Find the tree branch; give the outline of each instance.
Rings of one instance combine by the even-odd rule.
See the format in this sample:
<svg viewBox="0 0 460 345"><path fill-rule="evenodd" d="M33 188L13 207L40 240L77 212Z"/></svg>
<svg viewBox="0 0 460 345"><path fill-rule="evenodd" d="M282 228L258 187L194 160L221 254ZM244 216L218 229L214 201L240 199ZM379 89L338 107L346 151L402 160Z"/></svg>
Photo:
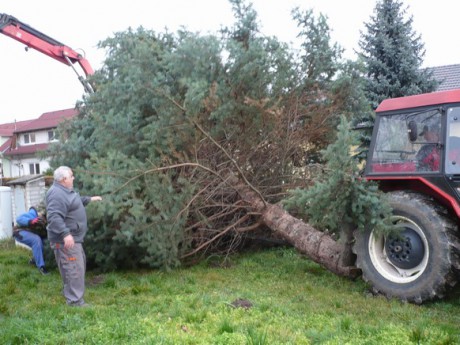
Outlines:
<svg viewBox="0 0 460 345"><path fill-rule="evenodd" d="M239 224L240 224L249 219L249 215L245 215L245 216L237 220L237 221L218 233L218 234L209 240L202 244L196 248L191 252L183 255L181 258L182 259L193 255L200 251L200 250L204 248L233 229Z"/></svg>

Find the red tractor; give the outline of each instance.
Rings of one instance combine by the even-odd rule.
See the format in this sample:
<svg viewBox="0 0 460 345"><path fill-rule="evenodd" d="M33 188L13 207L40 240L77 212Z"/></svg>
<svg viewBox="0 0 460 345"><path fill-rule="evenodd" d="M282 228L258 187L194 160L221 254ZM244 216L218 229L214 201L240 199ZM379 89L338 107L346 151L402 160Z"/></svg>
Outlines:
<svg viewBox="0 0 460 345"><path fill-rule="evenodd" d="M400 231L393 235L386 235L370 229L366 232L357 234L354 251L357 256L357 266L362 270L364 279L371 284L375 292L415 303L419 303L444 296L456 283L460 277L460 233L459 229L460 209L460 90L453 90L384 100L376 110L376 118L365 173L366 179L377 181L381 189L387 193L393 210L393 222Z"/></svg>

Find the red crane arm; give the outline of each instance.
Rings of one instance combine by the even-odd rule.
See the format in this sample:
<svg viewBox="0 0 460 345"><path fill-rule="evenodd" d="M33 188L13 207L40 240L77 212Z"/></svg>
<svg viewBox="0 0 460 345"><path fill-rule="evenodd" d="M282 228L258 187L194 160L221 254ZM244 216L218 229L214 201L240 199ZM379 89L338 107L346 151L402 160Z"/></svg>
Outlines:
<svg viewBox="0 0 460 345"><path fill-rule="evenodd" d="M87 77L95 72L86 58L69 47L50 37L9 15L0 13L0 32L5 35L10 37L24 44L28 47L32 48L40 52L65 64L73 67L73 64L78 63ZM88 83L83 81L81 77L79 78L86 90L90 92L87 88L90 87Z"/></svg>

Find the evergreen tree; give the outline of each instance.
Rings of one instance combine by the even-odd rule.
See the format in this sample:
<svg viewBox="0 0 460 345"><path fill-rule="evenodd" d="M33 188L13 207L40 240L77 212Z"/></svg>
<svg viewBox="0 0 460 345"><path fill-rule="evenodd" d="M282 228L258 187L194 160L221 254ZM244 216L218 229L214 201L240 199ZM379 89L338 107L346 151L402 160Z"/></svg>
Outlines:
<svg viewBox="0 0 460 345"><path fill-rule="evenodd" d="M260 33L256 14L250 5L241 0L230 0L237 21L233 27L223 29L220 37L181 30L176 33L158 33L141 28L118 33L99 44L106 51L107 57L103 67L92 79L97 91L84 100L79 118L61 132L68 135L54 149L53 167L63 164L71 166L77 175L76 186L83 194L103 194L105 202L92 205L88 211L91 228L86 245L88 262L106 269L143 266L168 268L175 267L192 254L232 249L247 232L260 226L259 214L243 201L235 186L230 183L235 176L257 194L263 203L277 203L293 186L304 184L305 151L313 152L326 146L340 114L350 104L341 96L347 92L335 88L333 73L341 68L335 62L338 51L320 38L327 33L327 26L315 31L315 21L303 20L311 17L299 15L304 24L311 28L307 41L315 54L326 58L305 59L298 61L287 45ZM301 71L306 71L307 64L313 72L306 81ZM343 87L352 87L353 83L342 77Z"/></svg>
<svg viewBox="0 0 460 345"><path fill-rule="evenodd" d="M421 67L425 53L424 46L419 35L414 32L412 28L413 16L406 19L407 9L403 8L402 2L398 0L379 0L369 23L365 23L366 32L361 34L359 45L361 51L359 55L366 67L366 76L365 89L366 95L372 107L376 109L380 102L384 99L411 95L434 91L438 83L432 79L432 73Z"/></svg>
<svg viewBox="0 0 460 345"><path fill-rule="evenodd" d="M302 39L301 47L302 47L300 71L302 77L301 79L305 84L318 83L330 83L335 76L340 67L339 63L343 50L338 43L331 43L330 28L327 22L327 17L320 13L316 18L312 10L301 11L297 6L292 12L293 19L297 22L297 26L301 32L296 36Z"/></svg>
<svg viewBox="0 0 460 345"><path fill-rule="evenodd" d="M228 172L233 170L262 189L281 185L281 172L288 161L281 162L275 129L282 131L279 103L293 74L287 46L275 39L262 36L258 31L255 12L241 1L231 1L238 20L234 28L224 29L222 38L180 30L175 34L168 33L160 34L142 29L118 33L100 44L108 53L103 69L97 72L93 79L98 91L86 99L80 118L72 123L68 138L55 148L53 166L62 164L71 165L79 176L77 186L82 192L102 194L106 202L92 207L90 211L92 232L88 233L87 260L107 269L114 267L147 265L151 267L176 267L184 255L214 237L224 228L244 216L234 193L223 183ZM215 246L226 246L227 237L222 236Z"/></svg>
<svg viewBox="0 0 460 345"><path fill-rule="evenodd" d="M368 226L385 232L389 229L391 210L382 193L375 182L362 179L359 173L359 162L356 155L352 153L354 148L358 143L357 133L350 130L350 124L343 115L338 128L336 141L330 145L322 153L325 164L323 174L319 175L314 184L308 189L297 189L292 192L290 197L284 201L286 208L303 218L308 219L309 223L323 230L334 233L338 233L349 228L363 230Z"/></svg>
<svg viewBox="0 0 460 345"><path fill-rule="evenodd" d="M357 158L361 164L365 161L370 143L375 114L368 101L364 92L364 80L362 76L364 69L363 63L358 62L349 61L343 65L342 71L337 75L337 80L334 84L334 92L337 96L335 97L341 99L345 105L343 114L348 114L347 118L350 119L351 128L355 131L356 135L359 140L357 145L353 148Z"/></svg>
<svg viewBox="0 0 460 345"><path fill-rule="evenodd" d="M301 49L296 59L298 63L294 66L296 70L294 84L290 91L289 97L286 98L284 106L287 112L296 115L294 120L305 133L308 133L308 141L302 145L304 151L297 151L304 159L297 158L296 162L318 162L320 158L318 152L329 144L334 138L335 131L339 118L339 113L346 113L349 117L354 110L354 100L348 98L353 92L355 83L348 83L344 80L352 81L351 70L341 63L343 50L339 44L332 42L327 17L321 14L316 16L312 9L303 11L299 7L292 9L292 16L299 30L297 37L301 40Z"/></svg>

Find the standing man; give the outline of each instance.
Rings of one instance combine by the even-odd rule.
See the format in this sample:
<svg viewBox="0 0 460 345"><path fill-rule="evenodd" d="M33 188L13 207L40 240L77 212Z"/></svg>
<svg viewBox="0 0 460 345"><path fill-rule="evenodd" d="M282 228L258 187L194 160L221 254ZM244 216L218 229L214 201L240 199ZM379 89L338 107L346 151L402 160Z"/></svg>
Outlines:
<svg viewBox="0 0 460 345"><path fill-rule="evenodd" d="M54 182L52 186L48 191L46 195L47 219L48 223L47 230L48 237L51 247L54 251L55 257L64 284L63 293L67 304L71 306L88 306L84 300L85 284L86 260L84 250L82 246L87 229L87 219L85 207L89 202L102 200L101 196L81 196L73 190L74 175L71 169L65 166L61 166L54 171Z"/></svg>

